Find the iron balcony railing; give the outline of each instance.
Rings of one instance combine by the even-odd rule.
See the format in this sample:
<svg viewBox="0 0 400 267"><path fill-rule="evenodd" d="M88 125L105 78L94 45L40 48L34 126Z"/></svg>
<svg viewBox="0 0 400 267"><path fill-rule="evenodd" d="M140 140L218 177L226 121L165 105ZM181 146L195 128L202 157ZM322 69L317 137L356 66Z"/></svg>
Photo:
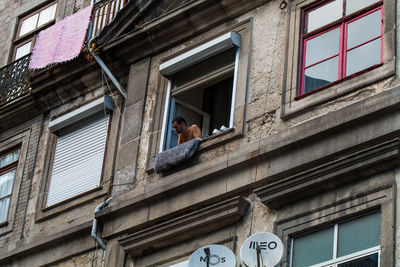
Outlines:
<svg viewBox="0 0 400 267"><path fill-rule="evenodd" d="M0 107L5 105L11 102L24 95L28 94L30 90L29 79L30 72L28 68L31 53L11 63L0 69Z"/></svg>
<svg viewBox="0 0 400 267"><path fill-rule="evenodd" d="M87 37L88 40L95 36L114 18L118 12L120 10L127 4L128 0L103 0L95 3L93 9L91 23Z"/></svg>

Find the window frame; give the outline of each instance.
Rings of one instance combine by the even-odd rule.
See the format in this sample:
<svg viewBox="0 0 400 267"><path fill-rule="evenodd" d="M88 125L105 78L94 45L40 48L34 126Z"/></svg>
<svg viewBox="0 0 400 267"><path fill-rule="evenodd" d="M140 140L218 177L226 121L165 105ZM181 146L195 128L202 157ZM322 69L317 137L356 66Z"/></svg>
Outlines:
<svg viewBox="0 0 400 267"><path fill-rule="evenodd" d="M154 161L150 159L153 158L159 153L160 149L161 132L162 128L165 105L168 90L168 79L159 72L159 67L161 63L184 53L189 50L225 34L232 31L238 33L241 37L241 45L238 68L236 92L234 110L234 114L233 127L227 130L201 140L199 150L207 149L225 142L229 140L243 136L245 124L245 114L249 74L249 69L251 57L251 31L253 23L253 19L249 18L232 26L224 28L224 30L219 29L193 39L191 45L179 51L173 49L163 54L159 55L158 60L155 60L154 72L150 73L159 79L156 85L156 90L157 100L153 114L153 119L151 125L151 130L150 139L148 145L148 149L150 156L146 162L146 170L149 174L154 171ZM178 49L183 47L181 45Z"/></svg>
<svg viewBox="0 0 400 267"><path fill-rule="evenodd" d="M109 191L113 174L112 170L116 155L114 151L117 145L118 131L120 117L117 112L109 112L109 116L106 145L105 146L102 169L99 186L78 194L47 207L48 192L52 173L53 165L57 142L57 135L55 134L58 130L66 128L74 123L83 122L90 116L101 113L98 110L91 113L96 107L92 110L84 110L85 106L90 107L98 101L101 102L101 98L106 97L104 96L97 99L92 99L84 103L78 108L71 106L62 112L58 111L53 111L51 115L52 119L50 119L45 127L45 134L47 137L41 146L47 147L45 154L44 160L41 164L43 167L42 179L35 217L36 222L40 222L56 215L67 211L95 199L105 196ZM114 96L113 106L120 108L122 100L118 97ZM109 110L109 104L105 99L104 103ZM82 114L82 110L88 114ZM78 110L83 107L81 111Z"/></svg>
<svg viewBox="0 0 400 267"><path fill-rule="evenodd" d="M380 266L392 266L394 261L394 253L393 246L395 246L394 239L395 231L396 227L395 216L393 212L396 200L396 187L394 181L395 177L394 171L388 171L363 179L356 183L345 185L341 187L323 192L310 198L295 202L285 208L280 210L277 220L274 225L274 231L281 239L284 244L285 248L284 262L286 267L291 267L292 238L325 228L333 225L376 212L381 212L380 259L379 257Z"/></svg>
<svg viewBox="0 0 400 267"><path fill-rule="evenodd" d="M0 176L11 172L15 171L15 173L13 179L13 183L11 191L11 193L2 197L0 197L0 201L4 199L9 197L10 199L10 203L8 207L7 208L7 216L5 220L6 221L0 221L0 227L5 224L7 224L8 219L8 215L10 208L11 201L13 193L14 184L15 180L16 172L18 165L19 159L19 155L17 160L6 165L0 168ZM15 147L11 149L0 154L0 158L21 149L19 147Z"/></svg>
<svg viewBox="0 0 400 267"><path fill-rule="evenodd" d="M21 133L15 135L11 137L0 140L0 154L3 155L7 154L17 149L20 149L18 161L11 164L3 169L2 167L2 172L7 169L9 170L15 168L16 172L14 178L12 191L11 198L8 211L8 215L6 221L0 223L0 235L13 231L14 224L18 202L20 189L24 173L25 162L27 156L28 144L30 136L30 129Z"/></svg>
<svg viewBox="0 0 400 267"><path fill-rule="evenodd" d="M323 267L329 265L336 266L339 264L345 263L354 260L359 259L366 256L372 255L378 253L378 266L380 266L381 245L376 246L343 256L339 257L337 256L338 238L338 231L339 225L348 221L356 220L365 216L376 213L380 213L380 211L374 211L367 213L357 217L335 223L329 227L333 227L334 235L333 242L333 256L331 260L326 261L310 266L311 267ZM294 241L296 237L292 237L291 240L290 263L290 267L292 267L293 259L293 255ZM301 236L305 236L311 233L306 233ZM318 230L325 229L323 228ZM382 217L381 219L380 221L382 221Z"/></svg>
<svg viewBox="0 0 400 267"><path fill-rule="evenodd" d="M179 71L183 71L191 66L204 61L212 57L231 49L235 49L235 56L233 70L233 78L230 110L228 130L234 128L235 104L237 85L239 62L241 46L240 35L233 31L231 31L201 45L194 47L188 51L169 60L160 65L160 71L168 80L167 93L164 106L160 143L159 148L160 148L159 153L167 149L163 148L167 145L169 124L172 122L171 113L175 109L171 106L173 102L177 102L179 105L179 101L173 101L173 75ZM215 70L207 73L202 79L206 79L208 83L214 84L217 79L225 75L223 73L216 74ZM224 46L221 51L213 52L211 56L207 56L210 52L206 49L213 49L213 46ZM191 81L196 84L191 86L195 89L205 82L194 79ZM168 72L168 68L176 69ZM194 63L190 62L190 59L194 59ZM183 66L175 66L180 64ZM207 137L202 138L207 140ZM209 79L211 76L211 82Z"/></svg>
<svg viewBox="0 0 400 267"><path fill-rule="evenodd" d="M343 9L341 18L309 32L306 32L307 20L307 14L314 10L319 8L331 1L325 1L327 2L320 3L310 8L305 8L302 10L303 22L301 37L301 61L299 82L297 95L295 99L301 99L321 90L326 89L346 79L352 78L362 73L381 66L383 62L383 5L381 1L379 1L367 7L361 9L349 15L344 15L345 10ZM338 76L337 80L325 85L304 93L305 81L305 71L306 69L319 64L335 57L336 56L331 56L318 61L305 67L306 53L306 43L310 40L335 29L338 28L340 32L339 37L339 50L337 54L338 58ZM381 9L381 24L380 26L381 30L380 37L376 37L349 49L346 48L347 40L348 25L353 22L377 11ZM380 63L368 67L364 69L349 75L346 75L347 52L357 48L378 38L381 38L380 47Z"/></svg>
<svg viewBox="0 0 400 267"><path fill-rule="evenodd" d="M52 1L46 3L34 9L29 11L22 15L17 19L17 23L13 40L13 45L12 52L10 55L10 63L19 59L14 58L16 57L17 49L28 42L32 40L31 49L30 47L31 53L35 44L37 35L40 31L52 25L56 22L57 16L59 9L59 1L57 0L56 1L52 0ZM54 18L40 26L37 25L39 21L39 17L38 17L35 28L21 36L19 36L21 29L23 21L24 21L33 16L34 16L52 5L56 5L56 8Z"/></svg>
<svg viewBox="0 0 400 267"><path fill-rule="evenodd" d="M373 9L381 7L383 15L382 34L382 38L381 63L333 82L329 84L304 94L299 94L302 76L303 62L303 40L305 25L305 12L322 5L319 1L311 0L295 0L289 2L288 31L286 42L285 62L284 66L282 102L282 106L281 119L287 119L297 115L308 109L324 103L387 78L395 74L396 57L395 52L395 29L393 26L395 22L395 0L378 1L371 5L347 16L345 21L349 22L351 18L359 17L362 14ZM343 22L343 17L320 28L313 30L309 34L320 32L326 29Z"/></svg>

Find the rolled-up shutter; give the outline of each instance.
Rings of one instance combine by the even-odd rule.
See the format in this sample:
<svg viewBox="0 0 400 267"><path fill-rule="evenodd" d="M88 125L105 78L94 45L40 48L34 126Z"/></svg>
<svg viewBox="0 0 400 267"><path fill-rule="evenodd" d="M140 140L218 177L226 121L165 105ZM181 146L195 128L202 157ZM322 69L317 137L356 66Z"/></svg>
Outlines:
<svg viewBox="0 0 400 267"><path fill-rule="evenodd" d="M49 187L47 201L47 206L50 206L100 186L107 136L109 121L109 115L102 115L88 121L80 127L58 137Z"/></svg>

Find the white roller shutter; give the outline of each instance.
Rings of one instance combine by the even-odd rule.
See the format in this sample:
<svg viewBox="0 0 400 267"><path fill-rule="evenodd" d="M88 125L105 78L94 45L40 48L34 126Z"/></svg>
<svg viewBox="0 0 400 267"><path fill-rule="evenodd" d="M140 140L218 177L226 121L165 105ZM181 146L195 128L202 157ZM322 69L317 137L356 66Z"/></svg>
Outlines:
<svg viewBox="0 0 400 267"><path fill-rule="evenodd" d="M53 167L48 191L47 206L50 206L100 186L101 177L109 122L109 115L102 115L92 120L85 124L80 128L69 133L58 137L54 159Z"/></svg>

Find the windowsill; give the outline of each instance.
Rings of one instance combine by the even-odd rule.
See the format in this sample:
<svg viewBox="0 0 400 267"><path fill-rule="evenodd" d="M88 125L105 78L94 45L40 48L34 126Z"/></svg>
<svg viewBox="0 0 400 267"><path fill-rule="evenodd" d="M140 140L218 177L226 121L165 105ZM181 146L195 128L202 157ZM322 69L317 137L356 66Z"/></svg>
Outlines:
<svg viewBox="0 0 400 267"><path fill-rule="evenodd" d="M107 193L109 182L108 182L100 187L97 187L93 189L60 202L48 207L44 207L37 211L35 221L40 222L53 217L59 214L80 206L93 200L104 196ZM40 201L44 204L46 195L43 195Z"/></svg>
<svg viewBox="0 0 400 267"><path fill-rule="evenodd" d="M235 131L235 128L231 127L233 128L228 128L228 129L217 134L215 134L206 137L201 140L200 141L200 145L198 149L197 153L204 151L217 145L219 145L225 142L238 137L242 136L242 132ZM154 161L151 161L149 168L145 169L148 174L154 173ZM170 172L172 173L175 171L173 170Z"/></svg>
<svg viewBox="0 0 400 267"><path fill-rule="evenodd" d="M65 205L76 199L78 199L90 194L94 192L100 191L103 187L101 186L94 188L82 193L64 200L54 204L50 206L47 206L42 209L42 211L46 211L57 208L57 207Z"/></svg>
<svg viewBox="0 0 400 267"><path fill-rule="evenodd" d="M229 128L216 134L211 135L204 138L200 141L200 146L198 150L199 151L201 151L211 147L214 145L224 141L228 139L226 137L229 133L229 139L233 137L234 136L232 136L235 130L235 128L231 127L233 128Z"/></svg>
<svg viewBox="0 0 400 267"><path fill-rule="evenodd" d="M372 84L389 77L395 74L395 60L393 59L382 64L376 65L360 72L322 87L302 95L293 98L293 100L285 104L281 116L282 119L288 119L300 114L308 109L324 103Z"/></svg>

